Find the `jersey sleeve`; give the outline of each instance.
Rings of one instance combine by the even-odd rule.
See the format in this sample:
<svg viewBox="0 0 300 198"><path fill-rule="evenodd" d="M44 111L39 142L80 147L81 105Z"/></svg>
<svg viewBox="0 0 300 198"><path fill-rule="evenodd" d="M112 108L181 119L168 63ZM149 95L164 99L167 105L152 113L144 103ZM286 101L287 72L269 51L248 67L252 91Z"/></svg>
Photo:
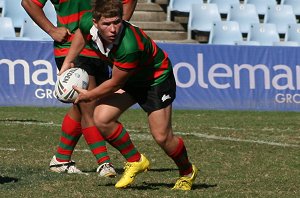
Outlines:
<svg viewBox="0 0 300 198"><path fill-rule="evenodd" d="M127 4L131 2L132 1L134 0L122 0L122 4Z"/></svg>
<svg viewBox="0 0 300 198"><path fill-rule="evenodd" d="M48 0L32 0L33 3L42 8L43 8L47 1Z"/></svg>
<svg viewBox="0 0 300 198"><path fill-rule="evenodd" d="M92 18L92 13L90 12L86 12L81 18L79 23L79 27L82 33L86 35L90 34L90 29L91 29L93 25Z"/></svg>

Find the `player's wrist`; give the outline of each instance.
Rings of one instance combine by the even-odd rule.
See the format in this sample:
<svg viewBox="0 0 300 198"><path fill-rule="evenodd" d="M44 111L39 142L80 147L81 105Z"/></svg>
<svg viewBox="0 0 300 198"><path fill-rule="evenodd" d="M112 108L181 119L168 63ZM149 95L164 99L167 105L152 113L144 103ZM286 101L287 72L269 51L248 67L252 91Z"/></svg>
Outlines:
<svg viewBox="0 0 300 198"><path fill-rule="evenodd" d="M50 35L52 38L53 36L53 35L56 31L56 27L54 26L50 26L50 28L49 26L47 30L46 28L46 33Z"/></svg>

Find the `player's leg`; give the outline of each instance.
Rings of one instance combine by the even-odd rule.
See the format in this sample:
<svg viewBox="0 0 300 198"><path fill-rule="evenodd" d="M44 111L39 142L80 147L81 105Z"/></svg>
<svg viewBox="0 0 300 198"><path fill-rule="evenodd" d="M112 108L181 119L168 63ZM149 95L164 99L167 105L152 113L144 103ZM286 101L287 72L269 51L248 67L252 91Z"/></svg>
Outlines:
<svg viewBox="0 0 300 198"><path fill-rule="evenodd" d="M151 133L156 142L175 163L179 169L179 174L181 177L176 183L174 188L184 190L190 190L195 179L197 174L197 168L191 164L188 158L188 155L182 138L178 137L173 134L172 123L172 102L174 101L176 94L176 85L174 76L171 74L165 81L158 85L150 88L147 93L147 100L141 105L148 114L148 120Z"/></svg>
<svg viewBox="0 0 300 198"><path fill-rule="evenodd" d="M138 152L130 138L129 134L122 124L118 120L121 114L136 102L125 92L120 93L116 93L111 96L105 98L101 102L95 109L94 116L95 123L97 127L102 133L106 138L107 141L123 155L127 162L124 168L124 172L120 180L116 183L115 188L124 188L131 184L134 181L135 177L138 173L146 171L149 167L149 162L147 158L143 155Z"/></svg>
<svg viewBox="0 0 300 198"><path fill-rule="evenodd" d="M75 162L71 161L71 157L77 143L82 134L81 129L82 131L81 124L81 115L79 110L77 106L73 105L66 114L62 122L61 130L61 134L59 139L59 143L55 154L51 160L50 163L50 170L55 172L62 173L60 172L73 173L82 173L80 170L75 167ZM63 62L64 58L56 58L55 60L58 68L60 68Z"/></svg>
<svg viewBox="0 0 300 198"><path fill-rule="evenodd" d="M187 151L182 138L178 137L173 134L171 119L172 106L170 105L165 108L151 112L148 117L149 125L151 133L157 143L165 152L175 163L179 169L179 174L181 178L175 183L174 189L186 190L190 190L195 179L198 171L196 167L189 162Z"/></svg>
<svg viewBox="0 0 300 198"><path fill-rule="evenodd" d="M86 141L89 146L99 165L97 169L99 176L108 177L113 177L117 175L112 164L109 156L107 152L106 142L102 135L97 128L94 123L93 117L94 109L96 105L95 101L87 103L79 103L82 119L81 117L82 132ZM89 75L89 84L88 89L90 90L94 88L101 83L109 78L109 74L108 67L100 59L83 57L78 57L78 66L86 71Z"/></svg>

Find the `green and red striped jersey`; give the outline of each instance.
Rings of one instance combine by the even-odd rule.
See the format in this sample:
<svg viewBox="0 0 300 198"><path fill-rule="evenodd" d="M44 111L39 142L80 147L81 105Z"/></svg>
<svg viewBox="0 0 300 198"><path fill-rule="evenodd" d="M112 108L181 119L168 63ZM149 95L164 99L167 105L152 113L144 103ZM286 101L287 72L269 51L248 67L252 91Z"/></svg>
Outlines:
<svg viewBox="0 0 300 198"><path fill-rule="evenodd" d="M72 39L73 41L75 31L79 27L79 23L80 19L84 13L91 10L91 0L50 0L52 4L53 4L56 11L57 17L57 27L65 27L69 29L72 34L65 43L54 42L54 53L55 57L62 57L66 56L68 52L71 45ZM99 56L98 54L87 45L80 55L90 57L98 58ZM48 0L32 0L34 3L40 7L44 6Z"/></svg>
<svg viewBox="0 0 300 198"><path fill-rule="evenodd" d="M81 19L79 27L84 34L90 34L91 38L90 42L94 43L95 48L112 61L113 65L123 70L135 70L134 75L130 77L127 83L134 86L138 86L142 87L147 86L153 86L159 84L165 80L169 75L172 70L172 65L168 57L167 53L157 46L157 44L149 37L140 28L129 23L130 22L123 21L123 28L110 51L108 53L104 53L103 44L99 38L98 30L93 25L91 18L91 12L86 12Z"/></svg>

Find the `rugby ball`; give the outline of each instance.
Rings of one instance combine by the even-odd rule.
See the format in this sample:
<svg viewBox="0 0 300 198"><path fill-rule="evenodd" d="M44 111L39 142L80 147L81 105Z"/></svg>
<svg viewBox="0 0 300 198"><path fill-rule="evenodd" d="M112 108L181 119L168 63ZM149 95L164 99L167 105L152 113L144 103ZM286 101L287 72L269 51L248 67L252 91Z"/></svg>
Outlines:
<svg viewBox="0 0 300 198"><path fill-rule="evenodd" d="M61 74L58 78L56 82L55 87L54 94L59 101L66 103L71 103L75 101L78 95L78 93L71 87L74 85L83 89L87 89L89 81L89 77L87 72L84 70L80 68L70 68Z"/></svg>

